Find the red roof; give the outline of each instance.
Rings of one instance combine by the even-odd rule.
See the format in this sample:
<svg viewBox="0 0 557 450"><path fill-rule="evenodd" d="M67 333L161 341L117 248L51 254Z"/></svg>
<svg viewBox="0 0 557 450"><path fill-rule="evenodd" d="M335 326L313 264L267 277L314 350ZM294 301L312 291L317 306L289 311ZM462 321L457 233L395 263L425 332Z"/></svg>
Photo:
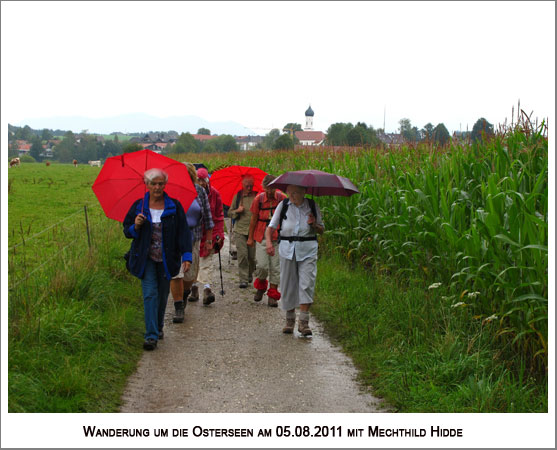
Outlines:
<svg viewBox="0 0 557 450"><path fill-rule="evenodd" d="M196 140L203 141L207 141L217 137L219 136L211 135L206 135L196 134L192 134L192 135Z"/></svg>
<svg viewBox="0 0 557 450"><path fill-rule="evenodd" d="M311 141L320 142L324 140L326 136L324 132L318 131L297 131L296 130L295 135L300 141Z"/></svg>
<svg viewBox="0 0 557 450"><path fill-rule="evenodd" d="M31 144L28 142L24 140L16 140L18 148L18 150L22 150L25 151L25 150L29 151L31 147Z"/></svg>

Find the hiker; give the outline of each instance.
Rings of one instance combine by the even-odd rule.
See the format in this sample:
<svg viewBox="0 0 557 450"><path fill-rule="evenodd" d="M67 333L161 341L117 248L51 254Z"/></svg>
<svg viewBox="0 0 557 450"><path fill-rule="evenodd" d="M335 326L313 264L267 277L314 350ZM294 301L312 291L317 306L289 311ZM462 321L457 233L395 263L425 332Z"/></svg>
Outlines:
<svg viewBox="0 0 557 450"><path fill-rule="evenodd" d="M192 234L192 265L189 271L180 273L171 280L170 285L171 293L174 301L175 313L173 319L173 323L182 323L184 320L184 311L188 301L197 301L200 297L189 297L193 283L197 279L199 268L200 243L203 238L206 246L210 249L213 245L212 238L213 222L207 194L203 188L197 182L197 173L194 165L190 163L185 163L189 174L197 192L197 197L192 203L186 212L186 218Z"/></svg>
<svg viewBox="0 0 557 450"><path fill-rule="evenodd" d="M229 238L229 257L233 260L237 260L237 249L235 243L234 235L233 230L233 220L228 216L229 206L227 205L223 205L224 220Z"/></svg>
<svg viewBox="0 0 557 450"><path fill-rule="evenodd" d="M253 190L254 182L253 177L247 176L242 179L242 185L243 189L236 194L233 199L232 204L228 212L228 216L235 220L233 233L236 244L238 256L239 284L239 288L248 288L248 283L252 282L252 275L255 269L256 264L254 247L248 247L247 242L249 231L249 226L252 214L250 209L256 194Z"/></svg>
<svg viewBox="0 0 557 450"><path fill-rule="evenodd" d="M166 308L171 278L180 272L188 274L192 260L192 237L182 205L179 201L169 197L164 191L169 175L161 169L153 168L144 172L144 181L148 191L143 198L133 202L123 222L123 230L126 237L133 239L129 258L129 269L132 274L141 279L144 305L145 335L143 346L144 350L154 350L159 339L163 339L164 315Z"/></svg>
<svg viewBox="0 0 557 450"><path fill-rule="evenodd" d="M286 198L286 195L269 185L276 177L269 174L263 178L262 183L263 191L256 196L251 206L252 217L250 224L247 245L251 247L255 245L257 266L254 275L255 275L254 286L257 290L254 296L254 301L258 302L262 300L264 294L267 292L268 300L267 304L271 307L277 307L280 299L280 294L277 288L280 282L280 263L279 256L277 252L272 256L266 252L265 230L270 221L277 206L282 200ZM278 244L278 231L272 232L272 244L275 249Z"/></svg>
<svg viewBox="0 0 557 450"><path fill-rule="evenodd" d="M205 228L203 225L202 239L200 245L200 256L198 276L196 280L204 284L203 293L203 305L207 306L215 301L215 296L211 290L209 273L214 265L214 255L220 251L224 244L224 221L223 206L220 194L215 188L211 186L208 171L204 168L197 169L197 177L199 185L204 189L208 197L214 227L212 231L212 247L208 249L206 237ZM199 297L199 289L197 284L193 284L192 289L191 298Z"/></svg>
<svg viewBox="0 0 557 450"><path fill-rule="evenodd" d="M313 300L317 270L318 243L316 234L323 234L324 228L320 210L313 200L305 198L306 188L294 185L287 185L286 192L288 198L282 201L277 207L265 232L266 246L267 253L272 256L276 253L272 241L272 233L280 227L278 251L280 258L280 287L282 295L281 302L281 309L286 311L286 324L282 331L287 334L293 333L296 316L295 307L300 308L298 331L304 336L309 336L313 334L309 326L309 310Z"/></svg>

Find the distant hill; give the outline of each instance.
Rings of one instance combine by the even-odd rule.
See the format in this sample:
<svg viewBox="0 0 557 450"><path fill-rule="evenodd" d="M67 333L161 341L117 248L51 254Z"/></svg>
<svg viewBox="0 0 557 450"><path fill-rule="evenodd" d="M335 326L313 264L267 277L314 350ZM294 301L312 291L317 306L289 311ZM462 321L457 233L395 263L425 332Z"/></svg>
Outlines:
<svg viewBox="0 0 557 450"><path fill-rule="evenodd" d="M211 122L196 116L178 116L163 118L155 117L147 114L140 113L101 118L90 118L78 116L58 117L27 119L14 124L22 127L26 125L34 129L57 129L70 130L77 133L87 129L89 133L108 134L113 132L132 133L139 133L153 131L164 131L173 130L179 133L185 132L196 133L199 128L208 128L213 135L229 134L238 136L255 135L256 133L240 124L232 121L222 122Z"/></svg>

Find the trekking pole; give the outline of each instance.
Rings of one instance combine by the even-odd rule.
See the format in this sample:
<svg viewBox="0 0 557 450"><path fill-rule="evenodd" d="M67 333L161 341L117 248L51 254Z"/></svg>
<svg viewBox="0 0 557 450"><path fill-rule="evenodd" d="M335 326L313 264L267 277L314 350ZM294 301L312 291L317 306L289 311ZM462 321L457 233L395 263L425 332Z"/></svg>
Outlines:
<svg viewBox="0 0 557 450"><path fill-rule="evenodd" d="M221 289L220 293L223 297L225 293L223 287L222 267L221 258L221 249L218 243L219 243L219 236L217 236L216 240L215 247L219 246L218 250L219 264L219 268L221 284Z"/></svg>

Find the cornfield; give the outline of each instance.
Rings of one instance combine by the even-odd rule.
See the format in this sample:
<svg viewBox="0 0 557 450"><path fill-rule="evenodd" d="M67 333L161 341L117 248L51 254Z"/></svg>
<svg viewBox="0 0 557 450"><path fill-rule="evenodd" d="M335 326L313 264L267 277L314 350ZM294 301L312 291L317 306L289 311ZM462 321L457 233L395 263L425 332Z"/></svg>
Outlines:
<svg viewBox="0 0 557 450"><path fill-rule="evenodd" d="M359 263L373 271L444 287L449 294L438 299L441 306L465 309L472 319L497 324L496 336L521 356L530 368L539 372L547 371L548 301L548 144L546 123L533 125L524 114L517 124L498 131L495 137L483 143L452 143L441 148L427 143L411 147L359 149L314 148L301 151L260 151L213 155L194 155L192 162L204 161L212 170L231 164L255 166L277 175L289 170L318 169L346 176L358 186L361 194L350 197L327 197L318 200L323 213L327 230L324 246L342 251L351 263ZM181 160L192 155L178 155Z"/></svg>

